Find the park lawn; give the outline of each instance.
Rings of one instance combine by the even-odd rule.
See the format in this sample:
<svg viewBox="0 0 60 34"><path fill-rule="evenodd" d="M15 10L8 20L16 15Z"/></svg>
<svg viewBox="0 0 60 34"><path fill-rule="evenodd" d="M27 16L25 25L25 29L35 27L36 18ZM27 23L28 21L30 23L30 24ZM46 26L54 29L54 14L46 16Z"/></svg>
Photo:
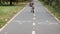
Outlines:
<svg viewBox="0 0 60 34"><path fill-rule="evenodd" d="M19 6L0 6L0 28L6 24L14 15L22 9L25 5L21 5Z"/></svg>

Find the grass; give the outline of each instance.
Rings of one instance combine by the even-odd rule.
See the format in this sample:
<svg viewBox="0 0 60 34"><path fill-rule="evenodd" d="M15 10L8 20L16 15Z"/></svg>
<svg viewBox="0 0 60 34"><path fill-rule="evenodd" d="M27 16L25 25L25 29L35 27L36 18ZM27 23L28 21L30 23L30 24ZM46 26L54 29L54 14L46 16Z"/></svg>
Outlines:
<svg viewBox="0 0 60 34"><path fill-rule="evenodd" d="M21 5L19 6L0 6L0 28L6 24L14 15L22 9L25 5Z"/></svg>
<svg viewBox="0 0 60 34"><path fill-rule="evenodd" d="M60 21L60 10L58 10L51 6L45 5L44 2L41 1L42 4L47 8L48 8L48 10L52 11L50 12L54 14L52 15L55 15Z"/></svg>
<svg viewBox="0 0 60 34"><path fill-rule="evenodd" d="M50 6L46 6L51 12L52 13L60 20L60 11L55 9L56 8L54 8Z"/></svg>

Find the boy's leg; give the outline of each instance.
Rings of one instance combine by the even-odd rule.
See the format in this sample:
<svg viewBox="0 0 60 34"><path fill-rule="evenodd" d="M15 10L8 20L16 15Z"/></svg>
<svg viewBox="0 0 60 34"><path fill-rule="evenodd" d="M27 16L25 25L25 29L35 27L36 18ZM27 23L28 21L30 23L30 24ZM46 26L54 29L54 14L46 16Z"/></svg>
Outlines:
<svg viewBox="0 0 60 34"><path fill-rule="evenodd" d="M31 11L32 13L32 8Z"/></svg>
<svg viewBox="0 0 60 34"><path fill-rule="evenodd" d="M33 12L34 14L34 10L33 8Z"/></svg>

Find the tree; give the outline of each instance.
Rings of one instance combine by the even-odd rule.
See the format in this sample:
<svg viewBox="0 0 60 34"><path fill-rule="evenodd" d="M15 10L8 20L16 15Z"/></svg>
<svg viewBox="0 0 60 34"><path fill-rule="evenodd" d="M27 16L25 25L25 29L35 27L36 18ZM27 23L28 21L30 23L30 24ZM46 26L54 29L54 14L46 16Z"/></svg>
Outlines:
<svg viewBox="0 0 60 34"><path fill-rule="evenodd" d="M2 2L2 0L0 0L0 5Z"/></svg>
<svg viewBox="0 0 60 34"><path fill-rule="evenodd" d="M56 0L56 8L59 9L60 9L60 0Z"/></svg>
<svg viewBox="0 0 60 34"><path fill-rule="evenodd" d="M10 5L12 5L12 0L10 0Z"/></svg>
<svg viewBox="0 0 60 34"><path fill-rule="evenodd" d="M0 4L1 4L1 0L0 0Z"/></svg>
<svg viewBox="0 0 60 34"><path fill-rule="evenodd" d="M17 0L10 0L10 5L14 4L13 3L14 1L14 3L19 1Z"/></svg>

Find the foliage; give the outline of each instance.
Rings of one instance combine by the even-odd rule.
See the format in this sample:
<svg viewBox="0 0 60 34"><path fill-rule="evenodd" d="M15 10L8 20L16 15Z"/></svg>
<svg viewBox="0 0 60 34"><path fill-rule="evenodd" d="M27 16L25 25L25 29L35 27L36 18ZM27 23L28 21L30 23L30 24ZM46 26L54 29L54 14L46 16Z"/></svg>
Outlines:
<svg viewBox="0 0 60 34"><path fill-rule="evenodd" d="M46 4L44 5L48 5L53 7L58 10L60 10L60 0L39 0L42 1Z"/></svg>
<svg viewBox="0 0 60 34"><path fill-rule="evenodd" d="M32 0L0 0L0 5L7 5L5 4L12 5L17 4L19 2L30 1Z"/></svg>

